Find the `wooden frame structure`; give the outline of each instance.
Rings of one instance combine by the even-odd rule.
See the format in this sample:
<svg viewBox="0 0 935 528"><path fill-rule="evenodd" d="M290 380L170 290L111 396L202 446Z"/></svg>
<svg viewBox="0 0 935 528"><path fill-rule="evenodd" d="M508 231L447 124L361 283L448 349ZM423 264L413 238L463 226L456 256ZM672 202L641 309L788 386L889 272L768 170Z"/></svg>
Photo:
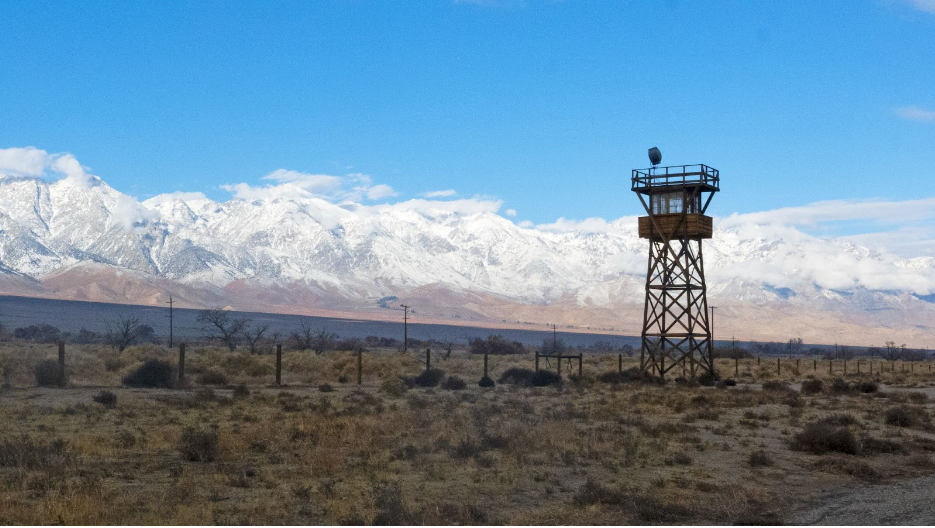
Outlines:
<svg viewBox="0 0 935 528"><path fill-rule="evenodd" d="M638 218L639 237L649 239L649 250L641 350L641 370L664 379L667 372L679 365L693 378L705 374L713 374L712 341L703 264L702 239L713 237L712 220L704 214L714 194L719 191L719 172L705 165L682 165L632 171L631 190L637 194L648 216Z"/></svg>

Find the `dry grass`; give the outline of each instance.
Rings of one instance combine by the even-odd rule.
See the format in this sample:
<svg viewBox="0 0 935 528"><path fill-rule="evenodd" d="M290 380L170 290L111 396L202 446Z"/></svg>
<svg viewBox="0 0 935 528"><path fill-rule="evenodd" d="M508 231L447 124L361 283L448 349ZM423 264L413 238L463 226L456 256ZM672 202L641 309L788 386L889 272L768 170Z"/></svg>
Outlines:
<svg viewBox="0 0 935 528"><path fill-rule="evenodd" d="M283 387L274 386L274 357L210 348L190 348L186 358L187 387L176 389L141 389L122 386L121 380L152 358L176 364L174 352L154 347L131 347L122 353L93 347L68 347L69 388L36 388L34 365L56 356L55 346L4 344L0 356L4 384L0 405L0 520L5 524L650 524L780 523L791 505L831 482L846 483L915 475L934 466L935 436L928 430L931 402L921 395L935 378L918 371L873 377L884 389L875 393L831 390L837 377L856 387L871 379L806 368L805 364L775 373L775 363L741 361L737 387L645 383L638 375L617 376L617 356L586 356L583 376L566 377L560 385L537 387L530 382L481 387L482 359L456 350L450 359L433 357L433 366L445 372L440 388L406 385L424 370L423 357L379 350L363 354L364 384L356 385L357 359L352 353L284 353ZM792 449L813 423L850 436L857 448L822 455ZM532 368L532 357L490 357L490 377L496 379L510 369ZM799 391L805 379L822 379L821 390ZM733 360L718 360L718 369L733 378ZM892 422L893 408L910 420Z"/></svg>

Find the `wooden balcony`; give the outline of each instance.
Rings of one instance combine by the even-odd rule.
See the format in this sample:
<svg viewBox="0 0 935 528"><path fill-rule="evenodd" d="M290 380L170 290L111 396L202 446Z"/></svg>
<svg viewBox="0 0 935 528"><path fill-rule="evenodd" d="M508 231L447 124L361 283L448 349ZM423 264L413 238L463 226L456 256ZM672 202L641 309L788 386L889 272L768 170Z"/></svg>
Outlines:
<svg viewBox="0 0 935 528"><path fill-rule="evenodd" d="M661 240L664 233L669 240L674 238L705 239L711 238L713 233L712 218L702 214L686 214L680 226L678 221L682 218L682 214L661 214L654 216L662 232L657 232L654 228L649 216L639 217L638 222L639 237L648 239Z"/></svg>

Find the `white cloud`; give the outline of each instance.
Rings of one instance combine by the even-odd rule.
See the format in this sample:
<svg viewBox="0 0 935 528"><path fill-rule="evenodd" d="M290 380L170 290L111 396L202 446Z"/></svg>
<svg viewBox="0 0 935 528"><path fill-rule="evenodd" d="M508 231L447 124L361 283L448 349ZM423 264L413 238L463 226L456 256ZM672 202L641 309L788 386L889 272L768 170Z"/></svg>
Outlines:
<svg viewBox="0 0 935 528"><path fill-rule="evenodd" d="M252 200L261 199L270 199L287 196L294 197L316 197L335 203L359 203L365 199L374 201L398 195L391 186L384 184L374 185L370 176L362 173L353 173L343 176L305 173L286 169L278 169L260 178L277 183L273 185L253 186L246 183L226 184L219 187L231 193L236 199Z"/></svg>
<svg viewBox="0 0 935 528"><path fill-rule="evenodd" d="M373 186L366 190L366 197L370 200L378 200L398 195L398 193L392 189L389 185L381 184Z"/></svg>
<svg viewBox="0 0 935 528"><path fill-rule="evenodd" d="M895 109L896 114L900 117L906 120L927 123L935 123L935 111L925 109L915 106L904 106Z"/></svg>
<svg viewBox="0 0 935 528"><path fill-rule="evenodd" d="M48 175L49 171L62 175L68 180L76 184L87 186L93 177L87 172L87 168L81 165L73 155L68 153L52 154L34 147L26 147L24 148L16 148L0 149L0 172L16 176L30 176L35 177Z"/></svg>
<svg viewBox="0 0 935 528"><path fill-rule="evenodd" d="M47 152L33 147L27 147L25 148L14 148L0 149L0 173L16 176L42 176L49 164L49 156Z"/></svg>
<svg viewBox="0 0 935 528"><path fill-rule="evenodd" d="M343 180L341 177L321 174L311 174L295 171L283 169L278 169L263 177L262 179L275 181L279 183L291 183L312 193L330 193L335 191L341 187Z"/></svg>
<svg viewBox="0 0 935 528"><path fill-rule="evenodd" d="M935 0L904 0L906 4L920 11L935 14Z"/></svg>
<svg viewBox="0 0 935 528"><path fill-rule="evenodd" d="M456 191L452 189L448 189L446 190L442 190L426 192L421 195L426 198L438 198L454 196L456 193Z"/></svg>
<svg viewBox="0 0 935 528"><path fill-rule="evenodd" d="M491 200L476 198L466 199L438 201L421 199L413 199L397 203L371 207L377 211L384 209L405 210L411 210L429 214L452 214L470 215L482 213L496 213L502 205L502 200Z"/></svg>
<svg viewBox="0 0 935 528"><path fill-rule="evenodd" d="M536 225L536 229L543 231L566 233L570 232L589 233L606 233L617 229L609 223L606 219L593 217L580 220L571 220L561 217L552 223Z"/></svg>
<svg viewBox="0 0 935 528"><path fill-rule="evenodd" d="M817 202L803 206L783 208L770 211L742 214L735 214L719 220L718 225L725 228L743 224L801 226L815 226L827 222L861 220L869 220L882 224L894 224L931 219L935 219L935 198L923 198L923 199L900 201L849 201L841 200Z"/></svg>
<svg viewBox="0 0 935 528"><path fill-rule="evenodd" d="M517 211L514 209L507 209L505 212L506 215L510 217L514 217L517 215Z"/></svg>

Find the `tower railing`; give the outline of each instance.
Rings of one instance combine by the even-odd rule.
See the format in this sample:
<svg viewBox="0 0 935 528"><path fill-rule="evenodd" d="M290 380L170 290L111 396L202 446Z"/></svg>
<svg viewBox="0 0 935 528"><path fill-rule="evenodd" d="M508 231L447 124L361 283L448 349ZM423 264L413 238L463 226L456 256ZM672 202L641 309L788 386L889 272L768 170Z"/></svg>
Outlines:
<svg viewBox="0 0 935 528"><path fill-rule="evenodd" d="M651 189L675 186L701 186L708 190L716 192L719 188L719 174L718 170L703 164L695 164L691 165L684 165L660 167L648 169L632 169L631 184L631 191L645 194L649 193Z"/></svg>

